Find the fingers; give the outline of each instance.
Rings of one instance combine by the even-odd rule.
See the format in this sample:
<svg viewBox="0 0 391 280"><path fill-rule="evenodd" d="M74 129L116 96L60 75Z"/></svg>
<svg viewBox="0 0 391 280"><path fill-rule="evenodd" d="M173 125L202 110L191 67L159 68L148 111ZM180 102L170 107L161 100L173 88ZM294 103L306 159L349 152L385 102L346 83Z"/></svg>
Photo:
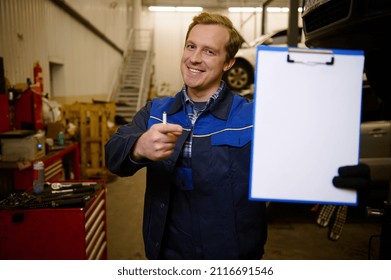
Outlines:
<svg viewBox="0 0 391 280"><path fill-rule="evenodd" d="M156 127L159 132L156 136L157 138L155 139L154 146L155 153L154 157L158 160L162 160L172 155L177 142L178 138L182 133L183 129L180 125L172 124L157 124Z"/></svg>
<svg viewBox="0 0 391 280"><path fill-rule="evenodd" d="M183 129L180 125L172 124L155 124L139 138L134 148L133 153L133 158L146 158L150 160L155 161L163 160L167 158L173 154L178 138L182 133Z"/></svg>
<svg viewBox="0 0 391 280"><path fill-rule="evenodd" d="M359 190L368 188L370 184L369 180L365 178L355 177L343 177L337 176L335 177L334 177L332 182L335 187L345 189L354 189Z"/></svg>
<svg viewBox="0 0 391 280"><path fill-rule="evenodd" d="M357 165L347 166L340 167L338 170L339 176L344 177L355 177L366 178L370 178L370 168L368 165L361 163Z"/></svg>
<svg viewBox="0 0 391 280"><path fill-rule="evenodd" d="M157 129L160 132L164 134L168 134L170 133L174 135L179 136L182 134L183 130L182 126L175 124L165 123L167 124L157 124L151 127L151 128L153 127Z"/></svg>
<svg viewBox="0 0 391 280"><path fill-rule="evenodd" d="M332 182L335 187L340 188L350 189L354 189L358 190L367 188L371 185L370 174L370 169L368 165L361 163L357 165L343 166L338 169L338 176L334 177Z"/></svg>

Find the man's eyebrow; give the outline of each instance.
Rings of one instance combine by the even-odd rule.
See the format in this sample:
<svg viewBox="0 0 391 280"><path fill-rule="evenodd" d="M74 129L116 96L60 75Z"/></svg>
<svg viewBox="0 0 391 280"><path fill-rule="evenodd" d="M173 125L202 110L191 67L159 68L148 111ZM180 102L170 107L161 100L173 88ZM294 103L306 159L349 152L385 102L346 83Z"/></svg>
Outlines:
<svg viewBox="0 0 391 280"><path fill-rule="evenodd" d="M204 45L203 44L202 49L206 49L211 50L217 53L218 51L218 47L216 47L218 46L214 47L210 45ZM198 47L199 47L201 46L190 39L189 39L185 41L185 47L188 44L192 44Z"/></svg>

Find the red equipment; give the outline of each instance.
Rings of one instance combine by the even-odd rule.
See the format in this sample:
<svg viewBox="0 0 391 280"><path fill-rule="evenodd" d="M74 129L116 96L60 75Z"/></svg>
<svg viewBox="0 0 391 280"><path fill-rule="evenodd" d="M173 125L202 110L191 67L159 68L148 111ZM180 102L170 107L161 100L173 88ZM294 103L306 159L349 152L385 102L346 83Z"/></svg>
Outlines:
<svg viewBox="0 0 391 280"><path fill-rule="evenodd" d="M34 69L34 82L35 84L39 84L40 93L43 93L43 77L42 68L39 63L40 62L36 62Z"/></svg>
<svg viewBox="0 0 391 280"><path fill-rule="evenodd" d="M21 93L20 97L18 98L14 108L15 108L14 123L15 128L19 130L34 130L36 131L44 128L42 95L39 93L34 92L30 87L25 92Z"/></svg>
<svg viewBox="0 0 391 280"><path fill-rule="evenodd" d="M7 132L11 130L10 119L9 107L8 98L8 94L6 94L0 93L0 112L1 116L0 121L0 133Z"/></svg>

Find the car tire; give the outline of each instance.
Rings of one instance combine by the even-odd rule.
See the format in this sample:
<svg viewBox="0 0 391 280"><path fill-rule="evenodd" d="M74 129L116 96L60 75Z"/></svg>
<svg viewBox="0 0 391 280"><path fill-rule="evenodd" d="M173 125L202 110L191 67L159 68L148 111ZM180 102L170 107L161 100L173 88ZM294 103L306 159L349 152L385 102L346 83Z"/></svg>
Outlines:
<svg viewBox="0 0 391 280"><path fill-rule="evenodd" d="M252 67L248 64L242 61L236 61L232 68L225 72L223 78L223 79L227 84L229 88L236 91L240 91L246 89L253 83L254 75Z"/></svg>

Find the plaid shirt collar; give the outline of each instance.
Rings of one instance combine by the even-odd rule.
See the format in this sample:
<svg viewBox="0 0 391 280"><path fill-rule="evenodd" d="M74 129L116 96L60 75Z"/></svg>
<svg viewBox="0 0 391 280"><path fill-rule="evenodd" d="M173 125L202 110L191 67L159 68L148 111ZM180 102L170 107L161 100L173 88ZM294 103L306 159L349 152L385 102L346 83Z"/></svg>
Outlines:
<svg viewBox="0 0 391 280"><path fill-rule="evenodd" d="M211 102L215 101L218 98L224 87L224 81L222 81L219 87L215 93L213 93L209 99L205 108L207 108ZM192 100L190 98L187 93L187 87L188 86L184 85L181 91L182 91L184 98L184 104L194 104Z"/></svg>
<svg viewBox="0 0 391 280"><path fill-rule="evenodd" d="M211 114L220 119L226 120L228 117L232 102L234 96L230 90L222 80L219 88L213 95L216 100L212 102L209 101L208 108ZM174 114L179 111L183 109L188 112L190 111L186 109L186 105L192 107L192 103L191 103L186 91L187 90L184 86L177 94L172 105L170 107L167 112L169 115ZM192 110L191 108L190 114Z"/></svg>

